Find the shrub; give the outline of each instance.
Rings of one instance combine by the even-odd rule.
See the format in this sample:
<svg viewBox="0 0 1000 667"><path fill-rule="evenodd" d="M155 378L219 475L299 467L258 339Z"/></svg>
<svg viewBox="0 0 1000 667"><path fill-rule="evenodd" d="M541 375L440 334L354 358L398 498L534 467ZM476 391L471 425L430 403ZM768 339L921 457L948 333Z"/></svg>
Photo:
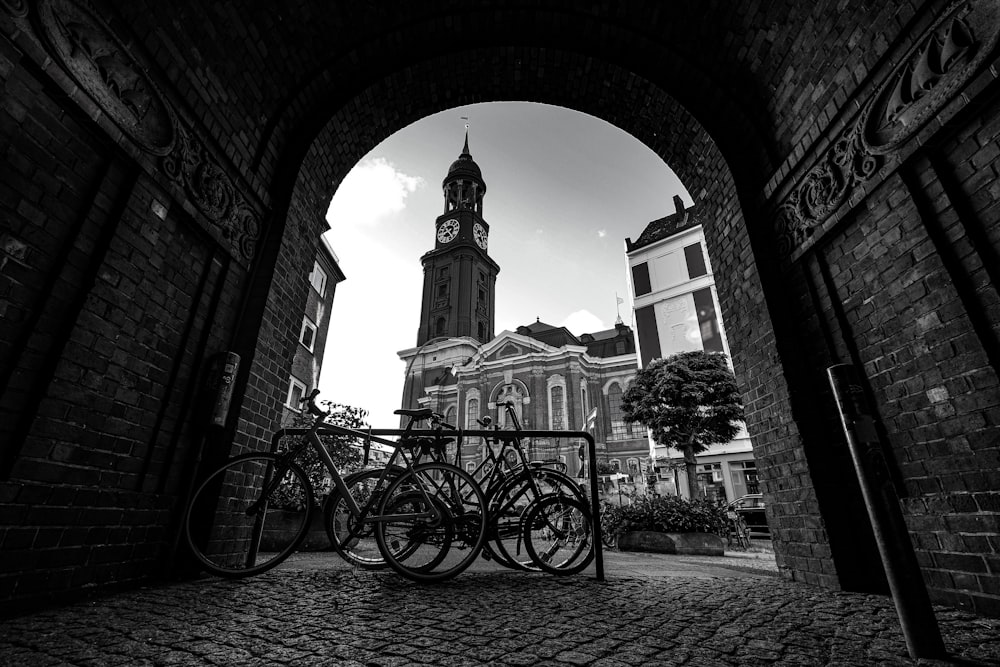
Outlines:
<svg viewBox="0 0 1000 667"><path fill-rule="evenodd" d="M670 533L695 532L719 533L725 530L726 522L726 514L725 507L707 500L698 500L692 501L676 496L636 496L631 505L610 509L603 525L609 530L619 536L627 532L638 531L646 531Z"/></svg>
<svg viewBox="0 0 1000 667"><path fill-rule="evenodd" d="M320 438L341 474L345 475L361 466L362 458L358 440L353 437L320 432ZM307 474L313 487L315 503L320 507L332 488L332 482L324 464L311 446L306 446L296 460ZM363 409L336 403L327 403L331 411L325 423L362 431L367 425L364 420L368 413ZM304 499L297 488L289 488L282 483L276 491L272 501L272 506L278 509L297 510L303 507ZM313 422L312 416L303 413L296 416L288 427L307 429ZM282 445L287 448L298 441L299 435L282 440Z"/></svg>

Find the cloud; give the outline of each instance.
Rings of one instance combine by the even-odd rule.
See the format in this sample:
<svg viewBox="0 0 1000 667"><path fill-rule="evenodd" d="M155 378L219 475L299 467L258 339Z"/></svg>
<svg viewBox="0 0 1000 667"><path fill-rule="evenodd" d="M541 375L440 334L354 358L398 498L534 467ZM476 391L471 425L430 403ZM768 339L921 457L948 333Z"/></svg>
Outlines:
<svg viewBox="0 0 1000 667"><path fill-rule="evenodd" d="M598 230L597 234L599 238L605 238L607 235L607 231L604 229L600 229L602 230Z"/></svg>
<svg viewBox="0 0 1000 667"><path fill-rule="evenodd" d="M592 333L598 331L605 330L610 328L600 318L585 309L576 311L567 316L559 325L565 327L572 333L578 336L584 333Z"/></svg>
<svg viewBox="0 0 1000 667"><path fill-rule="evenodd" d="M418 176L411 176L399 171L393 163L384 158L379 157L364 160L354 167L343 181L332 199L326 218L331 224L368 225L374 224L387 215L400 212L405 208L407 196L426 184L425 180Z"/></svg>

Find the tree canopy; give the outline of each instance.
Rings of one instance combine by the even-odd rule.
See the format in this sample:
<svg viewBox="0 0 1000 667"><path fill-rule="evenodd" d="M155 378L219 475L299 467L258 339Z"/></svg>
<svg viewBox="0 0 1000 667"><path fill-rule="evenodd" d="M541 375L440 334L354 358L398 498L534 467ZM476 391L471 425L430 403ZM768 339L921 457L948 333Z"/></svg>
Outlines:
<svg viewBox="0 0 1000 667"><path fill-rule="evenodd" d="M679 353L663 359L657 359L641 370L623 397L623 410L627 420L640 423L649 428L655 441L683 452L688 469L688 479L693 498L697 493L695 474L695 455L704 451L712 444L729 442L739 433L739 423L744 420L743 408L733 373L729 368L724 354L700 351Z"/></svg>

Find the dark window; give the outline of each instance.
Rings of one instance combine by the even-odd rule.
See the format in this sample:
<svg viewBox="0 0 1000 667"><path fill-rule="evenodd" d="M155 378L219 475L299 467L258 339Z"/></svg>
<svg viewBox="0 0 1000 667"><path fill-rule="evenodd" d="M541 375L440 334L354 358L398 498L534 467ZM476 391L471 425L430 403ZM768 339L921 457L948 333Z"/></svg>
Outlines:
<svg viewBox="0 0 1000 667"><path fill-rule="evenodd" d="M648 306L635 310L635 319L641 355L641 362L644 367L653 359L662 356L653 306Z"/></svg>
<svg viewBox="0 0 1000 667"><path fill-rule="evenodd" d="M651 292L651 286L648 268L648 264L644 262L632 267L633 286L635 291L635 296L640 296Z"/></svg>
<svg viewBox="0 0 1000 667"><path fill-rule="evenodd" d="M704 288L693 293L694 302L697 313L702 342L705 350L715 352L723 352L722 337L710 288Z"/></svg>
<svg viewBox="0 0 1000 667"><path fill-rule="evenodd" d="M447 328L447 323L446 318L442 317L437 319L436 326L436 335L445 335Z"/></svg>
<svg viewBox="0 0 1000 667"><path fill-rule="evenodd" d="M478 324L478 338L481 340L485 340L486 336L486 328L484 323L480 322Z"/></svg>
<svg viewBox="0 0 1000 667"><path fill-rule="evenodd" d="M684 248L685 257L687 265L688 274L691 279L702 276L707 274L707 269L701 247L699 242Z"/></svg>
<svg viewBox="0 0 1000 667"><path fill-rule="evenodd" d="M437 295L439 298L443 298L447 296L448 292L448 283L439 283L437 290Z"/></svg>

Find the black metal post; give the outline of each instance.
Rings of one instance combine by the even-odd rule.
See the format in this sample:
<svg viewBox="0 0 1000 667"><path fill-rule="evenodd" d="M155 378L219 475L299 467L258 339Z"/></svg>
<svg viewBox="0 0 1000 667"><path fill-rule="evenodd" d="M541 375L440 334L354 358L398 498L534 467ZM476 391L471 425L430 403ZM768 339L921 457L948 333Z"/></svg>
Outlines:
<svg viewBox="0 0 1000 667"><path fill-rule="evenodd" d="M874 421L854 367L846 363L827 368L829 381L833 391L847 442L861 487L862 493L909 653L912 658L943 658L947 655L905 523L897 494L893 486L885 456L874 425Z"/></svg>

